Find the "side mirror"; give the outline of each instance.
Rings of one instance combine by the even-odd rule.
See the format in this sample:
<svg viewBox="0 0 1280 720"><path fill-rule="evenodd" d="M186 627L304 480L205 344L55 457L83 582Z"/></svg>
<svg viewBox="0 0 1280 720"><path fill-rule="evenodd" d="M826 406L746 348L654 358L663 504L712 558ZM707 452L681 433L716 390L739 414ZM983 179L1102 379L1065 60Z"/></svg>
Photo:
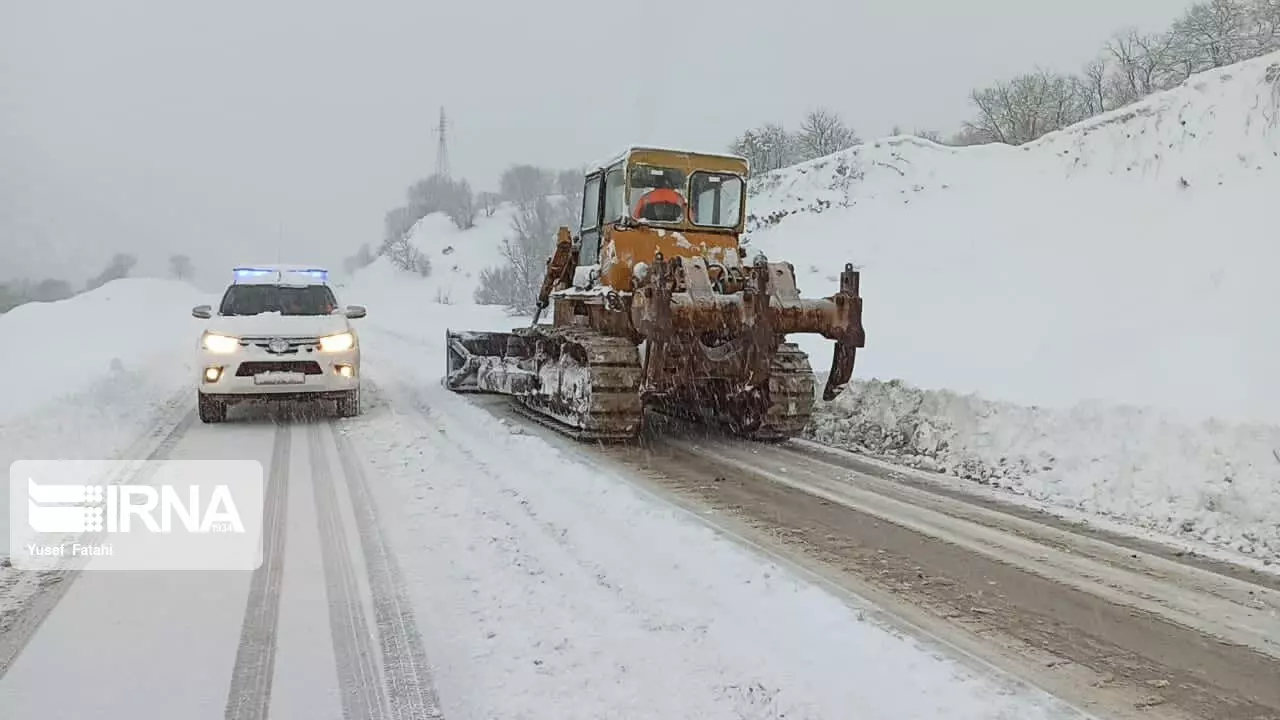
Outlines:
<svg viewBox="0 0 1280 720"><path fill-rule="evenodd" d="M346 317L350 319L356 319L365 317L367 315L367 311L364 306L356 305L348 305L345 312Z"/></svg>
<svg viewBox="0 0 1280 720"><path fill-rule="evenodd" d="M212 308L208 305L201 305L193 308L192 313L193 317L204 319L210 319L212 316Z"/></svg>

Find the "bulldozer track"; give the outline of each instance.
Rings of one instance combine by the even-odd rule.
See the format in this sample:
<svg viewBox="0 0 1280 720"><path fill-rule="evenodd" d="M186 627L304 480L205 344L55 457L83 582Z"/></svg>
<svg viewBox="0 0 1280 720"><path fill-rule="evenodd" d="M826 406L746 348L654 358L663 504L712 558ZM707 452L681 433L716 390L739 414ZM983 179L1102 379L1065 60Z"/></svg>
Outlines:
<svg viewBox="0 0 1280 720"><path fill-rule="evenodd" d="M544 391L538 394L521 395L516 399L525 410L546 416L552 422L548 427L560 426L563 433L584 440L627 440L636 438L642 429L644 408L640 398L641 367L636 346L630 340L571 329L563 329L543 333L540 338L557 358L551 370L543 372ZM556 386L546 393L547 380L555 380Z"/></svg>
<svg viewBox="0 0 1280 720"><path fill-rule="evenodd" d="M737 427L742 418L735 409L719 407L714 397L709 395L697 403L653 408L653 412L675 419L689 421L726 430L737 437L766 442L782 442L799 435L810 421L816 398L816 381L806 354L794 343L785 342L780 344L774 355L768 380L768 406L759 425L752 429Z"/></svg>

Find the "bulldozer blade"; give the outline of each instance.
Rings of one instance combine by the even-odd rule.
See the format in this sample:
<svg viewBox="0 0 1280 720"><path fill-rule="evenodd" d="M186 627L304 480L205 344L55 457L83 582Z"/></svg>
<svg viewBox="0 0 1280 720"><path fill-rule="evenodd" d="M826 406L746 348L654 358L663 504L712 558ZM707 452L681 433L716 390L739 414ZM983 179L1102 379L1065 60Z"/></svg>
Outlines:
<svg viewBox="0 0 1280 720"><path fill-rule="evenodd" d="M513 342L519 343L519 338L511 333L492 332L454 331L446 329L446 372L444 383L447 388L456 392L486 392L513 395L521 395L536 389L539 384L537 374L518 366L518 358L508 357L508 351Z"/></svg>

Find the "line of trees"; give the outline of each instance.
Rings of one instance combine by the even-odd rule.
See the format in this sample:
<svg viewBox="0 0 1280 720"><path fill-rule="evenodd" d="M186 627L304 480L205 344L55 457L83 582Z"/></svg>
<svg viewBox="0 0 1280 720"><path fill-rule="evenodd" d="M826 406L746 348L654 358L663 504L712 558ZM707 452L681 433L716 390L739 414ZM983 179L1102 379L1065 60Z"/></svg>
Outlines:
<svg viewBox="0 0 1280 720"><path fill-rule="evenodd" d="M999 144L1021 145L1094 116L1131 104L1157 92L1175 87L1193 75L1280 50L1280 0L1206 0L1192 6L1163 32L1144 33L1129 28L1116 32L1095 57L1073 74L1038 68L971 91L970 99L974 115L947 139L933 131L915 130L911 134L949 145ZM756 172L768 172L843 150L860 142L855 132L836 114L824 108L808 112L799 129L793 132L774 122L748 130L728 144L730 150L747 158ZM892 134L904 134L903 129L895 127Z"/></svg>
<svg viewBox="0 0 1280 720"><path fill-rule="evenodd" d="M861 142L857 134L837 113L825 108L818 108L809 111L805 116L799 129L792 132L779 123L767 123L759 127L748 129L732 141L729 147L730 151L747 159L754 173L771 171L834 153L854 146Z"/></svg>
<svg viewBox="0 0 1280 720"><path fill-rule="evenodd" d="M114 280L129 277L138 260L135 255L126 253L117 253L109 261L103 270L87 280L83 287L77 291L69 281L55 278L47 278L37 281L25 278L5 283L0 283L0 314L17 307L32 302L53 302L68 299L80 293L92 291ZM189 274L191 267L189 258L180 267ZM180 265L174 265L171 259L171 268L175 270Z"/></svg>
<svg viewBox="0 0 1280 720"><path fill-rule="evenodd" d="M955 144L1001 143L1018 145L1102 113L1131 104L1151 94L1177 86L1196 73L1219 68L1280 49L1280 0L1210 0L1195 4L1163 32L1142 33L1130 28L1115 33L1096 57L1084 65L1078 73L1063 73L1039 69L973 91L970 97L976 113L951 140Z"/></svg>

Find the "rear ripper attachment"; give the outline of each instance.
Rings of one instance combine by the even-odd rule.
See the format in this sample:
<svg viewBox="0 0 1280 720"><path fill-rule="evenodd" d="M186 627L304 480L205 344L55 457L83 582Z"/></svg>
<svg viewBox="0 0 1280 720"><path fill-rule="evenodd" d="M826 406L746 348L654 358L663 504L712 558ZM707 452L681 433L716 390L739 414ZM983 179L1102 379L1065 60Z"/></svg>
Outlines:
<svg viewBox="0 0 1280 720"><path fill-rule="evenodd" d="M858 271L846 263L838 292L826 298L801 298L791 264L759 258L745 266L739 240L744 218L746 163L741 158L635 147L587 175L581 236L562 228L536 300L532 326L507 332L446 331L447 359L446 386L457 392L501 393L516 398L525 413L580 439L625 440L640 435L646 409L720 426L742 437L781 441L803 432L816 402L815 379L806 354L786 338L793 333L816 333L836 342L823 400L832 401L851 378L857 350L865 345ZM548 306L554 311L551 324L538 323Z"/></svg>

